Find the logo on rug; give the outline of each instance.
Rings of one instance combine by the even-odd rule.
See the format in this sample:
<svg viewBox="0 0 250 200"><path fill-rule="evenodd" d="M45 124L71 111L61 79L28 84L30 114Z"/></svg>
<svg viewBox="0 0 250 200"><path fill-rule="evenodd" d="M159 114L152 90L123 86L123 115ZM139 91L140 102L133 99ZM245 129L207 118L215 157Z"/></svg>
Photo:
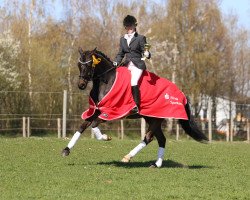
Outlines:
<svg viewBox="0 0 250 200"><path fill-rule="evenodd" d="M165 94L165 99L169 99L169 97L170 97L168 93Z"/></svg>
<svg viewBox="0 0 250 200"><path fill-rule="evenodd" d="M182 105L179 101L178 103L179 99L177 97L171 96L170 96L167 92L164 97L165 97L166 100L169 100L170 104L173 104Z"/></svg>

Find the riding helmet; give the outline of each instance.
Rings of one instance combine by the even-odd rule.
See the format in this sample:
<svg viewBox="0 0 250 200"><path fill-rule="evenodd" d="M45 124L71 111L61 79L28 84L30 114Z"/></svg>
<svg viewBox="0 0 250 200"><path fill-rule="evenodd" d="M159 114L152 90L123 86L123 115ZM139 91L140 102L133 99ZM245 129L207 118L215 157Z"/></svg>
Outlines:
<svg viewBox="0 0 250 200"><path fill-rule="evenodd" d="M123 23L123 25L124 27L137 26L137 21L135 17L130 15L128 15L124 18Z"/></svg>

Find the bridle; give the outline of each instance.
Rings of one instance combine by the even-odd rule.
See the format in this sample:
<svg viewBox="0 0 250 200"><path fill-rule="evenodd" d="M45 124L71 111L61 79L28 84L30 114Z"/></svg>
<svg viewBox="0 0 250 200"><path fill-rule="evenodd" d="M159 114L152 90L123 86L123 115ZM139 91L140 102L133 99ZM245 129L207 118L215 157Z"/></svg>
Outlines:
<svg viewBox="0 0 250 200"><path fill-rule="evenodd" d="M103 75L104 75L109 72L117 68L115 67L114 66L100 74L95 77L94 78L94 74L95 66L102 60L99 58L100 60L97 61L97 60L94 56L93 59L87 60L89 61L82 62L79 57L78 61L81 65L85 65L89 63L94 62L92 63L91 72L91 76L86 78L87 77L80 74L79 77L80 79L89 81L90 80L101 79Z"/></svg>
<svg viewBox="0 0 250 200"><path fill-rule="evenodd" d="M91 75L88 77L85 76L87 75L81 75L81 74L80 72L79 79L86 81L91 81L89 80L93 79L94 72L94 68L92 63L91 72L90 71ZM94 61L91 59L87 61L83 62L80 60L80 59L79 57L78 62L82 65L80 66L85 65L92 62ZM87 74L88 76L88 73Z"/></svg>

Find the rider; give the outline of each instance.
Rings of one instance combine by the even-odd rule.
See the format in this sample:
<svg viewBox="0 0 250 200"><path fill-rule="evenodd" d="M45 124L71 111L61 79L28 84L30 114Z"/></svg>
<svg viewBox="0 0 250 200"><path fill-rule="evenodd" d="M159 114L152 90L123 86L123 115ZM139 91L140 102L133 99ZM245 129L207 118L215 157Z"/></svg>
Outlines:
<svg viewBox="0 0 250 200"><path fill-rule="evenodd" d="M138 112L140 107L140 93L138 85L138 82L143 72L146 68L146 66L144 60L145 58L150 59L151 55L149 51L145 49L146 39L146 37L137 33L136 29L137 23L137 21L135 17L130 15L128 15L124 18L123 22L123 26L124 26L126 30L126 34L122 37L120 39L120 46L119 51L115 59L113 64L116 66L121 63L122 60L125 56L125 60L123 64L124 66L128 67L131 73L131 82L132 92L133 98L137 106L134 111Z"/></svg>

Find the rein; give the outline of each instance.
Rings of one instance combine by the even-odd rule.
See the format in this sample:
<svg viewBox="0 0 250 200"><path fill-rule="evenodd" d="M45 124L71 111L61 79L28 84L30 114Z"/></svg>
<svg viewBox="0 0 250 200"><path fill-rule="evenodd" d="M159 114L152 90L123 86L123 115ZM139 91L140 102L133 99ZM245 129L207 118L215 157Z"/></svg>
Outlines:
<svg viewBox="0 0 250 200"><path fill-rule="evenodd" d="M100 77L107 73L117 68L115 67L113 67L107 70L101 74L97 75L97 77L92 79L97 79L102 78Z"/></svg>
<svg viewBox="0 0 250 200"><path fill-rule="evenodd" d="M113 66L112 68L111 66L111 68L96 76L96 78L93 77L93 79L99 79L104 75L109 72L117 68ZM99 58L100 59L98 63L97 63L98 65L101 60L100 58ZM99 56L100 56L100 55L99 54Z"/></svg>

